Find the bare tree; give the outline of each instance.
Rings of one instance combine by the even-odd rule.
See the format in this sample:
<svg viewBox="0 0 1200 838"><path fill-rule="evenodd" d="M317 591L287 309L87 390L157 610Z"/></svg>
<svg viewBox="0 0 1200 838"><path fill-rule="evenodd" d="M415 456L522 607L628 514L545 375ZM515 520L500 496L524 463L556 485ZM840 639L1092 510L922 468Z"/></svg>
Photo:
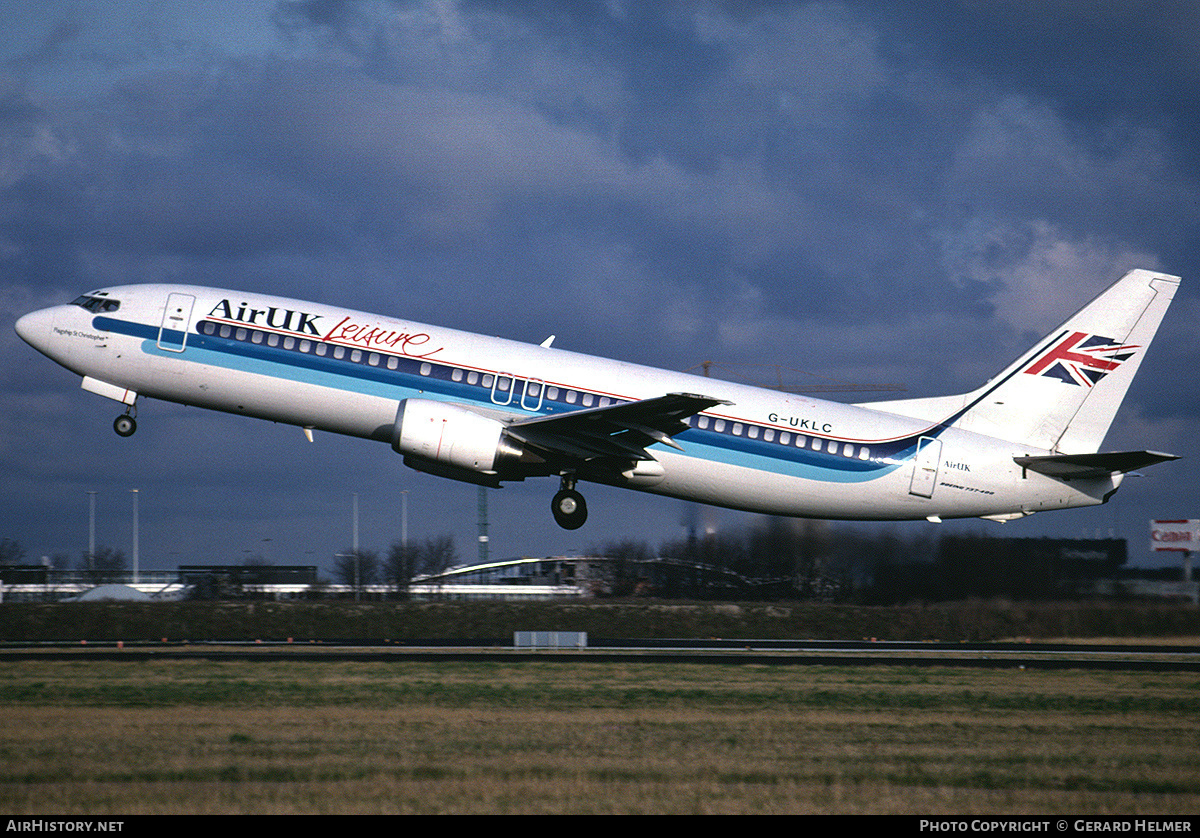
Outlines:
<svg viewBox="0 0 1200 838"><path fill-rule="evenodd" d="M616 596L628 596L634 592L638 585L638 564L647 562L655 557L647 542L631 539L625 539L608 542L601 546L589 548L588 552L594 555L606 557L613 560L611 571L610 594Z"/></svg>
<svg viewBox="0 0 1200 838"><path fill-rule="evenodd" d="M357 551L347 550L339 554L335 566L335 574L340 583L349 586L357 592L370 585L374 584L378 581L380 567L377 551L361 549Z"/></svg>
<svg viewBox="0 0 1200 838"><path fill-rule="evenodd" d="M18 541L5 537L7 538L0 539L0 564L5 565L13 565L21 563L27 553Z"/></svg>
<svg viewBox="0 0 1200 838"><path fill-rule="evenodd" d="M85 552L82 556L79 567L91 582L96 583L111 582L120 578L127 568L127 559L124 553L120 550L105 546L99 546L94 555L89 557Z"/></svg>
<svg viewBox="0 0 1200 838"><path fill-rule="evenodd" d="M442 535L426 539L421 548L421 571L426 574L435 574L457 565L460 561L452 535Z"/></svg>
<svg viewBox="0 0 1200 838"><path fill-rule="evenodd" d="M408 587L413 577L417 574L421 564L421 549L418 545L395 542L390 547L383 568L384 580L406 595Z"/></svg>

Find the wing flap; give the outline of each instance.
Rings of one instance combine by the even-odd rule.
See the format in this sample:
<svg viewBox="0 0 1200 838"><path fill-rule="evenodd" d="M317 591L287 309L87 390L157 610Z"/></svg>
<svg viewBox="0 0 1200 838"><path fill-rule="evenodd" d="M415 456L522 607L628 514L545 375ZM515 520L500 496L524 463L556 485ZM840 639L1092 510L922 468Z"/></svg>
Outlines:
<svg viewBox="0 0 1200 838"><path fill-rule="evenodd" d="M508 432L549 453L580 460L608 457L639 460L652 459L645 449L657 442L682 450L672 437L688 428L687 418L714 406L730 403L720 399L688 393L674 393L659 397L554 415L522 419L508 423Z"/></svg>
<svg viewBox="0 0 1200 838"><path fill-rule="evenodd" d="M551 429L535 428L510 431L512 435L529 445L539 449L543 454L551 456L557 455L580 460L586 460L602 457L639 458L644 455L644 446L632 446L616 437L599 436L581 431L577 431L570 434L554 433Z"/></svg>

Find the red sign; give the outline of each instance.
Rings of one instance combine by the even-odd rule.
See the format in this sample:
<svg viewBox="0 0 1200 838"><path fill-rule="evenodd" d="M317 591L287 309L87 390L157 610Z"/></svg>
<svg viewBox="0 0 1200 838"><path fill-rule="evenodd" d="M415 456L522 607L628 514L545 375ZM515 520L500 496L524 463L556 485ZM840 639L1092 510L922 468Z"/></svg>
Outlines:
<svg viewBox="0 0 1200 838"><path fill-rule="evenodd" d="M1152 520L1151 525L1151 548L1156 551L1179 551L1186 552L1200 549L1200 519L1178 519L1176 520Z"/></svg>

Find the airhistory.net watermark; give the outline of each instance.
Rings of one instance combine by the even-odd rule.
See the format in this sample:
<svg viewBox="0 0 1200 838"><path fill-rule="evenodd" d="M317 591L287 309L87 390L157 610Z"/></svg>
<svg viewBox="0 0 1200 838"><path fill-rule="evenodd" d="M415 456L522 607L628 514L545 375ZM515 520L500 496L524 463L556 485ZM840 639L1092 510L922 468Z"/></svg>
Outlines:
<svg viewBox="0 0 1200 838"><path fill-rule="evenodd" d="M5 832L75 832L88 833L121 832L125 821L85 820L59 820L40 818L6 819Z"/></svg>

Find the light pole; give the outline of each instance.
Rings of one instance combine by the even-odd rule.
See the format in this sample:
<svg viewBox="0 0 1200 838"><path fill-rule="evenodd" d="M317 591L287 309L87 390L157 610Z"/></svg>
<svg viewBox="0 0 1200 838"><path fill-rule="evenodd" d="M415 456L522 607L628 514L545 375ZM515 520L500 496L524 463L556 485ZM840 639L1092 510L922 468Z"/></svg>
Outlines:
<svg viewBox="0 0 1200 838"><path fill-rule="evenodd" d="M478 489L478 550L479 564L487 564L489 548L487 490L482 484Z"/></svg>
<svg viewBox="0 0 1200 838"><path fill-rule="evenodd" d="M354 562L354 597L356 602L359 601L359 560L358 519L358 494L354 492L353 497L352 536L352 551Z"/></svg>
<svg viewBox="0 0 1200 838"><path fill-rule="evenodd" d="M95 540L95 497L97 493L95 490L86 492L89 497L89 533L88 550L86 558L87 566L88 571L94 570Z"/></svg>
<svg viewBox="0 0 1200 838"><path fill-rule="evenodd" d="M358 539L358 527L359 523L358 510L358 494L354 492L353 497L352 526L352 548L356 554L359 546Z"/></svg>
<svg viewBox="0 0 1200 838"><path fill-rule="evenodd" d="M406 552L408 539L407 526L407 522L408 490L401 490L402 502L402 546Z"/></svg>
<svg viewBox="0 0 1200 838"><path fill-rule="evenodd" d="M130 490L133 497L133 531L132 554L133 583L136 585L138 581L139 549L138 504L139 490L135 488Z"/></svg>

